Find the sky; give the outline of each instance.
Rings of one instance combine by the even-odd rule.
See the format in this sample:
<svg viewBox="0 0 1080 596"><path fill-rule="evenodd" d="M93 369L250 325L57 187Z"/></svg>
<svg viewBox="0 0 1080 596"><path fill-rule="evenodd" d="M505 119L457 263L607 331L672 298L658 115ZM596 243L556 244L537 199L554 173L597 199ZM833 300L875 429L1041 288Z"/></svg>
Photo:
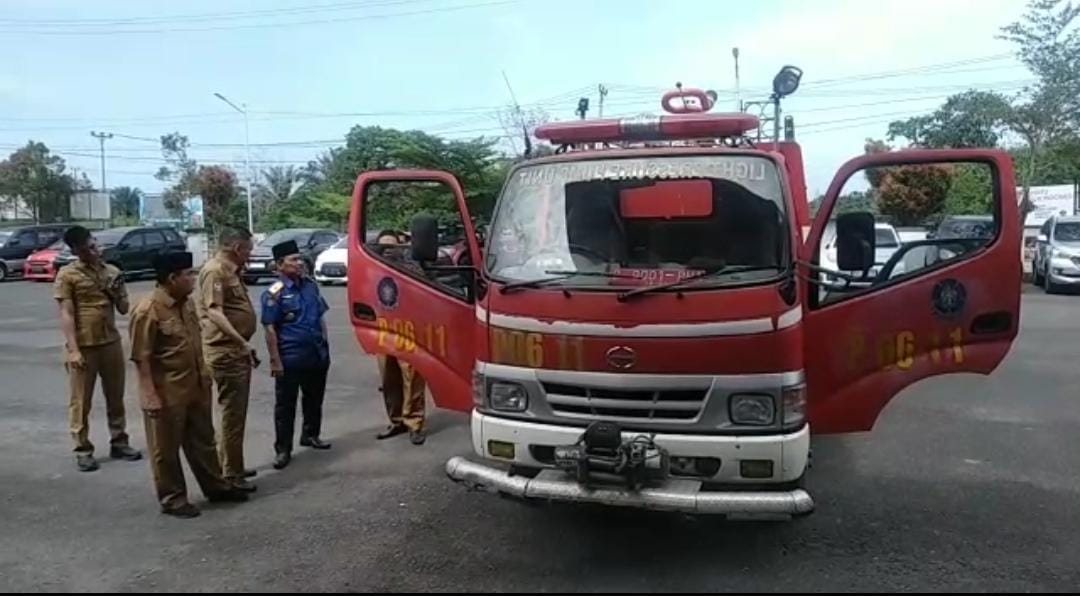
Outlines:
<svg viewBox="0 0 1080 596"><path fill-rule="evenodd" d="M176 130L191 139L191 157L206 163L228 163L244 176L244 119L213 94L220 93L248 110L253 171L269 165L304 164L359 124L422 129L451 138L506 135L493 111L511 104L507 79L523 108L541 108L554 120L574 119L579 96L590 96L592 117L597 116L598 84L608 87L604 117L660 113L659 96L676 83L718 91L720 111L736 107L732 48L739 47L742 99L765 99L777 69L789 63L804 70L801 89L784 102L784 113L793 117L806 164L810 197L824 192L837 167L861 152L866 137L883 138L889 121L928 113L949 95L972 88L1016 93L1032 76L1013 56L1013 46L996 38L1000 27L1021 16L1024 0L780 1L737 2L725 0L342 0L191 0L181 3L110 0L6 0L0 4L0 156L32 140L41 141L100 185L99 146L91 131L113 133L106 143L106 186L130 185L156 193L162 186L152 175L162 163L156 137Z"/></svg>

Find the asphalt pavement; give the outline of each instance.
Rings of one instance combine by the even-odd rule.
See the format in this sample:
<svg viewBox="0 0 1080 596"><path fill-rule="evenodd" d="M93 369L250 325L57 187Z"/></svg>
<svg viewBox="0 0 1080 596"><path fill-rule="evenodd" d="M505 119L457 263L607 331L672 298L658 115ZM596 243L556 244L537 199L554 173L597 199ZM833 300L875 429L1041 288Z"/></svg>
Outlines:
<svg viewBox="0 0 1080 596"><path fill-rule="evenodd" d="M773 591L1077 590L1080 578L1080 296L1046 296L1036 291L1024 295L1021 336L1004 364L990 377L968 375L930 379L908 389L889 406L872 434L816 440L808 487L818 502L815 514L792 522L740 522L588 507L533 505L467 491L446 479L442 466L448 457L470 452L466 417L436 410L429 415L431 435L423 447L412 446L404 436L380 443L373 437L385 424L374 361L359 350L348 324L344 288L327 288L333 358L325 409L324 439L334 442L329 453L298 448L293 464L280 473L271 469L273 388L261 335L256 338L264 363L254 383L247 439L248 464L260 470L254 500L243 505L207 506L198 520L178 520L158 514L148 464L104 460L100 472L76 472L66 422L66 379L61 363L59 333L50 285L16 281L0 284L0 591ZM128 427L135 447L146 447L133 374L128 374ZM103 399L97 394L90 428L99 456L108 452ZM150 291L149 282L132 283L133 296ZM192 497L203 504L194 482L188 482Z"/></svg>

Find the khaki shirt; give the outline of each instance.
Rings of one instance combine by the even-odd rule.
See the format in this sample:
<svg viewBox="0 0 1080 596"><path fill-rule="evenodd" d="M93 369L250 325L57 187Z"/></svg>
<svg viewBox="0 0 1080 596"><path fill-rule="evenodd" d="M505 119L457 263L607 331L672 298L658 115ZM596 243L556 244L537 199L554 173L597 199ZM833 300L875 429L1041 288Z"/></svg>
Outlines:
<svg viewBox="0 0 1080 596"><path fill-rule="evenodd" d="M102 263L91 265L78 260L60 268L54 283L54 298L58 301L72 300L75 318L76 340L79 347L92 347L110 344L121 339L115 323L116 305L127 304L128 298L126 287L123 282L120 270L113 266ZM109 290L111 283L119 278L121 281L115 290Z"/></svg>
<svg viewBox="0 0 1080 596"><path fill-rule="evenodd" d="M186 299L179 303L161 288L157 288L152 294L141 299L132 312L130 323L131 360L135 362L150 362L151 374L156 391L165 406L186 405L197 399L210 399L211 376L203 357L201 336L198 318L193 300Z"/></svg>
<svg viewBox="0 0 1080 596"><path fill-rule="evenodd" d="M205 263L200 271L198 282L199 314L206 357L211 365L227 364L234 361L247 362L249 357L249 349L246 345L241 346L208 318L206 310L210 308L221 308L229 322L241 336L248 340L254 335L256 328L256 316L245 286L238 275L237 266L220 254Z"/></svg>

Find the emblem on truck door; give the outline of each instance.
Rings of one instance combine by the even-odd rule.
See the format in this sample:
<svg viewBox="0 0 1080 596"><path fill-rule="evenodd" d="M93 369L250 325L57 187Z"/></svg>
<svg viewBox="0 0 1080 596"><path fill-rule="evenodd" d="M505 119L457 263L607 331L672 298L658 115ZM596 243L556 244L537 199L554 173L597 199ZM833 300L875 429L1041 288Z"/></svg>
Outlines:
<svg viewBox="0 0 1080 596"><path fill-rule="evenodd" d="M636 353L633 349L623 346L617 346L608 350L606 354L606 360L611 367L620 370L628 370L632 368L636 365Z"/></svg>
<svg viewBox="0 0 1080 596"><path fill-rule="evenodd" d="M932 303L935 314L943 318L952 318L961 314L966 304L967 295L965 286L956 279L945 279L937 284L933 289L932 296Z"/></svg>

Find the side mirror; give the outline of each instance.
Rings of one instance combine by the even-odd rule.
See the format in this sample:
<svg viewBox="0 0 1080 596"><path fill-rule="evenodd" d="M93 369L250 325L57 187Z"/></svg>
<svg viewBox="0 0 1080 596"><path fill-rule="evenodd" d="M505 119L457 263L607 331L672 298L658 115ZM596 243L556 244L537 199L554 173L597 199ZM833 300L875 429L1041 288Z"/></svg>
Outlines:
<svg viewBox="0 0 1080 596"><path fill-rule="evenodd" d="M438 260L438 240L439 236L437 220L432 215L420 214L413 218L411 225L411 252L413 260L420 263L430 263Z"/></svg>
<svg viewBox="0 0 1080 596"><path fill-rule="evenodd" d="M864 212L842 214L838 216L836 224L836 238L837 268L842 271L867 271L874 265L876 242L874 226L875 220L872 214Z"/></svg>
<svg viewBox="0 0 1080 596"><path fill-rule="evenodd" d="M1043 243L1049 242L1048 241L1048 237L1046 234L1042 234L1040 233L1037 237L1037 241Z"/></svg>
<svg viewBox="0 0 1080 596"><path fill-rule="evenodd" d="M128 247L129 249L129 245L126 241L122 241L116 245L116 249L121 251L126 250Z"/></svg>

